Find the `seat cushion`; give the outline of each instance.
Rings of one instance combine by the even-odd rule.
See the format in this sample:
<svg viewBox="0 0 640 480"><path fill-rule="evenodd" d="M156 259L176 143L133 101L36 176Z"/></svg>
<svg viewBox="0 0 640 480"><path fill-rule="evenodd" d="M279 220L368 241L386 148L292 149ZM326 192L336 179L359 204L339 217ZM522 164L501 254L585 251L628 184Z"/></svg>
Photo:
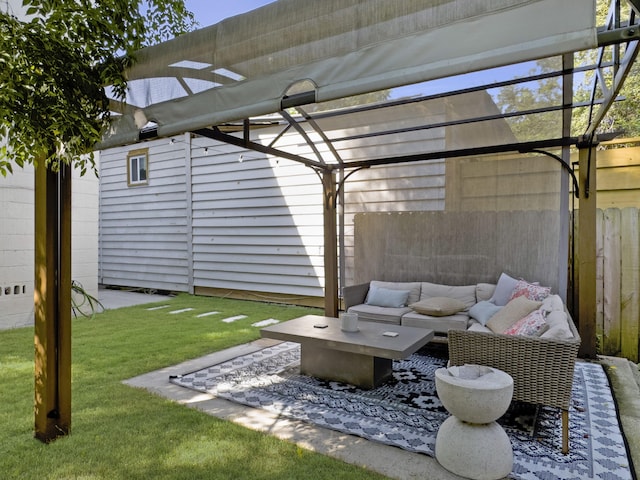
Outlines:
<svg viewBox="0 0 640 480"><path fill-rule="evenodd" d="M468 309L476 303L476 285L460 286L453 286L423 282L421 288L420 301L434 297L446 297L455 299L463 302Z"/></svg>
<svg viewBox="0 0 640 480"><path fill-rule="evenodd" d="M407 313L402 316L401 325L405 326L425 328L430 329L437 333L442 333L446 334L450 329L466 330L470 318L466 312L462 312L449 316L440 317L425 315L411 311L410 313Z"/></svg>
<svg viewBox="0 0 640 480"><path fill-rule="evenodd" d="M358 321L372 321L399 325L402 315L411 311L410 307L393 308L387 307L382 307L364 304L362 304L353 306L348 309L348 312L353 312L358 314Z"/></svg>

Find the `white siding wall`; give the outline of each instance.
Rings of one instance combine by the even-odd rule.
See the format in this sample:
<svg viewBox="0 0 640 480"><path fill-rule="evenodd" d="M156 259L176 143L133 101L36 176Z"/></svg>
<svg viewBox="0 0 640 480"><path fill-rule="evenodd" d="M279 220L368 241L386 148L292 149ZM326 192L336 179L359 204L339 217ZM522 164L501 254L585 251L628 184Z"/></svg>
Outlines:
<svg viewBox="0 0 640 480"><path fill-rule="evenodd" d="M146 143L143 147L148 149L148 184L129 187L127 181L127 153L132 150L139 150L141 146L124 147L101 152L100 219L100 282L106 285L126 286L175 291L189 291L188 223L189 219L187 196L188 181L185 154L188 145L182 136L173 138L173 143L166 139Z"/></svg>
<svg viewBox="0 0 640 480"><path fill-rule="evenodd" d="M204 155L202 145L214 145L206 139L195 139L192 164L193 180L193 242L194 282L196 286L284 294L295 296L323 296L323 255L322 190L318 177L312 170L294 162L273 159L257 153L244 151L228 145L215 145Z"/></svg>
<svg viewBox="0 0 640 480"><path fill-rule="evenodd" d="M165 139L125 148L113 149L102 153L101 194L101 275L103 284L185 291L198 287L235 291L256 292L256 298L269 299L269 293L288 296L294 304L297 297L324 297L324 273L323 204L321 180L313 170L301 164L201 138L174 137L174 144ZM344 284L351 284L353 279L353 217L358 212L421 210L440 210L444 208L444 161L433 161L366 169L351 175L344 187ZM341 158L348 160L388 154L405 155L443 148L446 135L442 128L402 136L379 136L373 146L369 138L367 148L355 141L336 143ZM126 187L127 151L149 147L149 186ZM288 133L277 140L276 147L314 159L315 155L298 135ZM322 127L331 138L351 135L359 126L325 122ZM253 130L256 140L268 145L280 132L279 128ZM370 113L359 119L370 128L384 128L385 118ZM415 111L415 123L424 121L425 111ZM325 146L320 153L328 161L334 161ZM317 140L317 135L309 129L308 134ZM443 115L439 110L431 115Z"/></svg>

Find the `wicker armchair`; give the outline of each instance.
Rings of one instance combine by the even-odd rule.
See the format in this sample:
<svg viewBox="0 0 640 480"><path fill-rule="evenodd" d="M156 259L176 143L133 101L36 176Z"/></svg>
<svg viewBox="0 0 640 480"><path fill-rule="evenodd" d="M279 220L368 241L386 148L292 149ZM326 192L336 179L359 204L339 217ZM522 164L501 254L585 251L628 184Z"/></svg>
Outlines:
<svg viewBox="0 0 640 480"><path fill-rule="evenodd" d="M505 371L513 377L514 383L513 400L546 405L562 409L562 450L565 454L569 452L568 429L568 413L573 382L574 367L580 343L580 337L574 323L569 316L569 325L575 338L568 340L548 339L536 337L516 336L473 331L464 331L450 330L448 334L450 365L477 364L493 367Z"/></svg>

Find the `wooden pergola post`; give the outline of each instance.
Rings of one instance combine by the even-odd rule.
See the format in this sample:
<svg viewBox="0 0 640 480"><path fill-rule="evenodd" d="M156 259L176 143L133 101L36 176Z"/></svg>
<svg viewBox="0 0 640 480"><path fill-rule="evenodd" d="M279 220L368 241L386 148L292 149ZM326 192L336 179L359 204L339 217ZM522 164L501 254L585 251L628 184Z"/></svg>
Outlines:
<svg viewBox="0 0 640 480"><path fill-rule="evenodd" d="M338 255L337 238L337 199L336 174L330 170L323 170L322 176L324 204L323 214L324 218L324 264L325 270L324 274L325 282L325 316L338 317L338 266L337 259Z"/></svg>
<svg viewBox="0 0 640 480"><path fill-rule="evenodd" d="M35 354L35 437L44 442L49 442L59 437L70 433L71 421L71 172L71 166L61 164L58 172L53 172L40 161L35 169L35 284L34 288Z"/></svg>
<svg viewBox="0 0 640 480"><path fill-rule="evenodd" d="M578 355L583 358L597 358L596 339L596 201L596 144L592 142L578 143L579 153L579 201L577 247L579 264L578 269L578 286L577 291L578 315L578 326L582 342Z"/></svg>

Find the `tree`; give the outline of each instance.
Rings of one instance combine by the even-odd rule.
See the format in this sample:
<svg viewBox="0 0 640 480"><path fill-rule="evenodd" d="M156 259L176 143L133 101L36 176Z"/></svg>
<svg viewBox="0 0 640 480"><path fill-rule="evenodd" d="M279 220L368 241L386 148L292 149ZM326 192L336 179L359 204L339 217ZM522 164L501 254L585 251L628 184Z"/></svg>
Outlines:
<svg viewBox="0 0 640 480"><path fill-rule="evenodd" d="M122 100L126 87L125 69L135 60L134 52L144 46L162 41L192 29L195 24L193 16L185 7L183 0L104 0L97 2L90 0L24 0L27 17L21 21L8 11L0 12L0 145L0 173L4 176L12 171L13 164L20 166L42 159L56 171L61 161L78 166L83 174L89 165L94 166L91 151L102 135L110 120L109 99L104 85L112 85L114 98Z"/></svg>
<svg viewBox="0 0 640 480"><path fill-rule="evenodd" d="M71 167L79 167L83 174L88 164L93 165L92 149L109 123L110 101L104 85L112 85L114 99L122 99L126 88L125 70L135 59L132 53L146 44L164 40L194 25L193 16L185 9L183 0L146 0L139 11L139 1L115 0L25 0L27 19L22 21L6 12L0 13L0 173L12 172L13 164L35 163L35 240L34 319L35 437L46 443L71 431Z"/></svg>
<svg viewBox="0 0 640 480"><path fill-rule="evenodd" d="M640 117L636 114L640 108L640 64L637 59L632 66L619 94L622 100L614 102L600 123L597 133L621 132L623 137L631 138L640 136ZM575 98L576 102L588 102L591 96L596 75L594 69L585 73L584 80L576 89ZM589 122L589 109L583 108L575 112L573 119L573 133L579 135L585 131ZM580 52L576 55L576 65L597 65L597 51L591 50ZM609 1L598 0L596 12L598 24L605 24L609 10ZM604 52L604 61L612 61L614 48L623 55L623 47L619 45L607 47ZM602 69L602 77L609 87L612 82L613 68ZM630 16L630 5L624 3L621 7L620 16L624 18ZM596 89L596 97L602 96L602 89L599 82Z"/></svg>
<svg viewBox="0 0 640 480"><path fill-rule="evenodd" d="M536 82L534 86L529 83L502 87L496 98L496 103L503 113L511 114L536 108L562 105L561 77L556 76ZM627 137L640 137L640 118L636 113L640 108L640 63L636 61L627 77L619 95L625 100L614 103L600 123L597 133L620 131ZM539 140L559 137L560 118L558 111L543 114L512 116L506 120L519 140ZM576 76L579 81L574 87L574 103L589 102L596 74L594 70L588 70L582 77ZM574 110L572 118L572 136L583 135L589 123L589 108L583 107ZM540 59L530 74L546 73L561 70L558 59ZM598 49L578 52L574 56L574 62L576 66L596 65ZM598 0L596 12L597 25L605 24L610 4L610 0ZM618 44L605 50L605 60L610 60L613 48L622 49ZM603 78L610 83L611 79L611 69L604 69ZM623 6L621 16L629 15L629 5ZM602 97L602 91L599 86L596 90L596 98Z"/></svg>
<svg viewBox="0 0 640 480"><path fill-rule="evenodd" d="M495 99L497 105L503 113L512 115L506 120L517 139L521 141L541 140L552 138L556 138L561 135L561 114L557 111L543 113L514 115L520 112L561 105L562 101L562 89L560 77L555 76L534 82L529 82L501 87ZM528 72L529 76L559 71L561 67L557 58L548 58L537 61L534 68Z"/></svg>

